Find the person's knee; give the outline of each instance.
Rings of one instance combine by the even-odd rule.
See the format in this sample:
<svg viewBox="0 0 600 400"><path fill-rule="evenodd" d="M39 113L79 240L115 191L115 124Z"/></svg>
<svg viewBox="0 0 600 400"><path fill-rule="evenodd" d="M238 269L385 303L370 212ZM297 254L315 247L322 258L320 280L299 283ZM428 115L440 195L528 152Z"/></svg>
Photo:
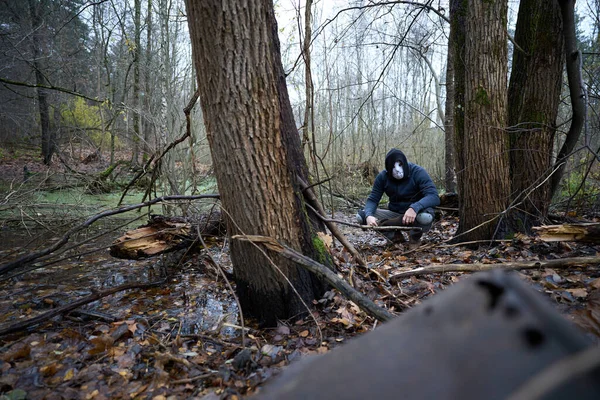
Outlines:
<svg viewBox="0 0 600 400"><path fill-rule="evenodd" d="M416 220L418 224L423 225L428 225L432 224L434 217L433 215L428 212L422 212L417 215Z"/></svg>
<svg viewBox="0 0 600 400"><path fill-rule="evenodd" d="M360 210L356 215L356 220L358 224L362 225L366 225L366 216L364 210Z"/></svg>

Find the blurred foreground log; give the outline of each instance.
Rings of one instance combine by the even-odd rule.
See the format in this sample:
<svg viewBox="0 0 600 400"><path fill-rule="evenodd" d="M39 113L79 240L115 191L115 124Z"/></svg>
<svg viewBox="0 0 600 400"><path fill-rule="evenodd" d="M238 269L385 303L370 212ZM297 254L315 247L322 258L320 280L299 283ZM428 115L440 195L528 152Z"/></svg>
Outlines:
<svg viewBox="0 0 600 400"><path fill-rule="evenodd" d="M591 243L600 243L600 223L581 223L575 224L552 225L536 227L533 228L539 235L542 240L547 241L571 241Z"/></svg>
<svg viewBox="0 0 600 400"><path fill-rule="evenodd" d="M432 399L441 400L464 399L509 400L552 399L600 399L600 350L550 305L548 301L514 274L493 271L475 275L452 286L378 328L324 355L310 357L290 366L277 378L260 390L256 400L285 399L291 400L310 399Z"/></svg>
<svg viewBox="0 0 600 400"><path fill-rule="evenodd" d="M159 215L152 215L148 224L127 232L116 240L110 248L111 256L124 259L139 259L151 257L189 247L197 241L198 230L194 228L197 225L201 234L209 236L222 236L225 232L225 226L221 219L221 214L216 211L208 215L203 215L199 221L188 221L180 217L167 217Z"/></svg>

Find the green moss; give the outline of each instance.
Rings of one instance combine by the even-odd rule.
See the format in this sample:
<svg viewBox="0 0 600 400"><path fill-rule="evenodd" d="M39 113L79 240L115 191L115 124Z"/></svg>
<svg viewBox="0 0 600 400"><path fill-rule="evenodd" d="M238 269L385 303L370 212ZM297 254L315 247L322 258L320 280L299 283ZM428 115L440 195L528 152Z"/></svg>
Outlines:
<svg viewBox="0 0 600 400"><path fill-rule="evenodd" d="M488 106L491 104L487 91L481 86L479 86L476 91L475 98L475 102L480 105L484 106Z"/></svg>
<svg viewBox="0 0 600 400"><path fill-rule="evenodd" d="M324 243L317 235L313 235L312 239L313 245L317 253L318 257L317 256L317 261L324 265L328 265L328 251Z"/></svg>

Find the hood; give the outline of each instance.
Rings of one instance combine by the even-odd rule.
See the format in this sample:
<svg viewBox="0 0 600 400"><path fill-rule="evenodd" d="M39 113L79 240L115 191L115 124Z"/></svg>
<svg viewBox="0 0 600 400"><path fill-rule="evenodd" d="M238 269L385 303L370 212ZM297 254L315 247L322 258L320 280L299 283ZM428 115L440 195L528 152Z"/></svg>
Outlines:
<svg viewBox="0 0 600 400"><path fill-rule="evenodd" d="M390 179L394 179L392 173L393 168L396 161L401 161L404 171L404 176L402 180L408 179L410 174L410 170L408 166L408 162L406 157L403 152L397 149L393 148L387 154L385 160L385 168Z"/></svg>

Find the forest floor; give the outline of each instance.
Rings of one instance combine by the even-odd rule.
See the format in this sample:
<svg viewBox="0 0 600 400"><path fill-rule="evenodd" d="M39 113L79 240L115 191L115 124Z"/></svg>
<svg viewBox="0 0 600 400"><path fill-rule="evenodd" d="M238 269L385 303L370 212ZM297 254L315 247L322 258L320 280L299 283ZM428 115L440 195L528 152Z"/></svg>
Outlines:
<svg viewBox="0 0 600 400"><path fill-rule="evenodd" d="M0 330L59 309L75 301L128 285L155 283L153 287L122 290L13 333L0 335L0 392L9 398L58 399L173 398L234 399L251 395L293 361L306 355L326 353L353 338L377 327L378 323L333 289L315 302L312 314L298 321L281 321L275 329L260 329L253 320L245 320L245 344L251 353L243 352L239 311L233 295L215 270L214 263L231 272L227 239L220 237L209 240L207 248L194 253L181 251L164 256L138 261L115 259L108 254L107 248L122 232L96 239L97 232L89 232L88 243L64 255L56 263L36 268L12 278L0 277ZM404 244L392 245L376 232L339 225L349 240L367 261L369 269L358 268L346 250L335 240L330 247L339 274L348 279L351 273L355 287L377 303L391 311L400 314L466 277L468 273L450 272L409 277L393 284L388 279L392 274L428 265L460 263L464 264L481 263L491 264L600 255L600 245L559 242L545 243L534 237L520 237L492 245L481 245L476 250L448 244L458 225L457 217L441 215L417 251L408 251ZM580 327L591 339L597 341L600 334L600 265L563 269L542 268L523 270L517 273L552 302L560 313ZM15 257L46 246L59 238L61 233L45 234L44 240L31 241L32 232L7 226L0 231L0 265ZM354 210L336 212L335 219L353 222Z"/></svg>

